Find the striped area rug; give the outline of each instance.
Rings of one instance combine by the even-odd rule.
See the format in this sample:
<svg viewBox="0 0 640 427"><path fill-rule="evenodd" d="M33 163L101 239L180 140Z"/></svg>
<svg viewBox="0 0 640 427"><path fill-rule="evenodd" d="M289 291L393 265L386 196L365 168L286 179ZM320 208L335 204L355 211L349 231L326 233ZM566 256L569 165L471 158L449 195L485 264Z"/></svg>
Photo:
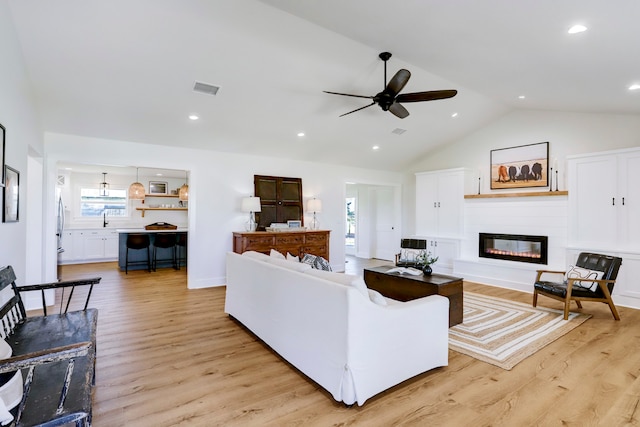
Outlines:
<svg viewBox="0 0 640 427"><path fill-rule="evenodd" d="M449 328L449 349L456 351L508 370L527 357L575 328L591 317L591 315L569 312L569 320L563 320L563 311L541 307L532 307L531 305L472 293L464 292L464 303L463 323Z"/></svg>

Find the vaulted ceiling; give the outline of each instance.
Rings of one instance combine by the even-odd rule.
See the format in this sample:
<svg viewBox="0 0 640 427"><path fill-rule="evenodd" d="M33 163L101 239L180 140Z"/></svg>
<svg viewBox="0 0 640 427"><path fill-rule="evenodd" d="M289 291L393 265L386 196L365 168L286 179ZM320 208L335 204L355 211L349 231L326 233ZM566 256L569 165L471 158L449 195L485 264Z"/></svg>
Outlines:
<svg viewBox="0 0 640 427"><path fill-rule="evenodd" d="M640 91L630 92L628 86L640 82L639 27L640 2L633 0L539 0L527 2L508 0L402 0L109 0L8 0L44 130L48 131L121 140L255 154L399 171L418 158L479 128L516 108L627 114L640 114ZM411 115L403 120L375 106L341 118L337 116L367 104L369 100L324 94L322 90L372 95L383 89L383 64L377 54L390 51L389 77L402 67L413 73L402 93L457 88L458 96L445 100L405 104ZM221 87L216 96L192 91L196 81ZM588 31L571 35L566 32L574 23L588 26ZM190 121L189 114L197 114L201 119Z"/></svg>

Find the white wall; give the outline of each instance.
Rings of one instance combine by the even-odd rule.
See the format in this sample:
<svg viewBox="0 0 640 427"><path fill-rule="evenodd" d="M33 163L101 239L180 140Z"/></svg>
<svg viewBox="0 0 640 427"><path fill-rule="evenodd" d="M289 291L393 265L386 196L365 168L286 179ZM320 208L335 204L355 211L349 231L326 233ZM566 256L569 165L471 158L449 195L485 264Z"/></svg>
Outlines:
<svg viewBox="0 0 640 427"><path fill-rule="evenodd" d="M19 284L26 284L26 259L41 259L42 236L37 243L33 242L34 236L27 237L27 223L31 220L41 223L41 210L38 205L28 206L27 185L41 186L28 178L28 160L29 152L34 159L43 154L43 143L36 111L31 96L27 75L14 26L6 0L0 0L0 51L2 55L0 62L0 122L6 129L5 162L20 172L19 211L19 223L0 223L0 266L12 265L15 269ZM29 280L39 281L44 278L30 276Z"/></svg>
<svg viewBox="0 0 640 427"><path fill-rule="evenodd" d="M307 162L291 162L290 160L163 146L50 133L45 133L46 151L45 192L47 211L46 229L48 229L46 271L52 274L55 270L55 203L55 179L57 162L62 161L92 164L135 165L142 168L146 167L190 170L189 184L190 188L188 219L189 245L188 287L193 288L225 284L225 253L232 249L231 232L245 229L246 214L240 212L240 198L253 194L253 174L295 177L302 178L304 202L313 197L321 198L324 210L319 215L321 228L331 230L330 261L337 271L344 269L344 211L345 183L350 182L360 182L376 185L401 185L403 174ZM305 214L305 224L311 220L312 215Z"/></svg>

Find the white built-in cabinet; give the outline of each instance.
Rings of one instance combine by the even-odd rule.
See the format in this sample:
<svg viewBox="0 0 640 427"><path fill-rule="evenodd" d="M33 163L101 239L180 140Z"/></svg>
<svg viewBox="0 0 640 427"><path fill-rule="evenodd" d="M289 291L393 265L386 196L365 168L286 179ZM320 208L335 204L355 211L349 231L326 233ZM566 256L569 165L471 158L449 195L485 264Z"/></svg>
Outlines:
<svg viewBox="0 0 640 427"><path fill-rule="evenodd" d="M74 230L68 230L63 232L62 246L64 251L60 256L60 262L65 264L74 263L109 261L117 260L118 256L118 241L119 237L117 231L112 229L78 229Z"/></svg>
<svg viewBox="0 0 640 427"><path fill-rule="evenodd" d="M460 249L460 241L463 237L464 231L464 194L472 191L472 178L469 170L461 168L416 173L416 220L415 224L416 238L427 238L427 249L435 256L439 256L439 261L432 266L436 272L450 273L453 269L453 261L459 257Z"/></svg>
<svg viewBox="0 0 640 427"><path fill-rule="evenodd" d="M470 191L470 174L468 170L461 168L436 171L416 173L416 234L443 237L460 238L463 233L464 194Z"/></svg>
<svg viewBox="0 0 640 427"><path fill-rule="evenodd" d="M598 153L568 157L569 208L568 225L568 245L573 260L579 251L590 251L623 257L623 262L614 291L614 296L618 295L623 298L640 298L640 283L637 279L640 275L640 187L637 175L640 170L640 148Z"/></svg>

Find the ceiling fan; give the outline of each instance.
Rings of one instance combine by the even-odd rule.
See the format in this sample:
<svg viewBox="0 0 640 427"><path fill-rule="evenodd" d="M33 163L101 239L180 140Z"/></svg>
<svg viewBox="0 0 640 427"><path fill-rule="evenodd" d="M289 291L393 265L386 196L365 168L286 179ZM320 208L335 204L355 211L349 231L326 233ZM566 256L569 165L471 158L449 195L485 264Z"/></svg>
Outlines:
<svg viewBox="0 0 640 427"><path fill-rule="evenodd" d="M398 94L407 83L411 75L409 71L405 69L400 69L387 84L387 61L391 58L392 54L388 52L383 52L378 55L384 62L384 90L373 96L367 96L325 91L325 93L353 97L370 99L374 102L365 106L343 114L338 117L341 117L353 113L377 104L380 106L383 111L389 111L396 116L402 119L409 115L408 111L401 103L428 101L450 98L457 94L457 90L441 90L409 93L405 94Z"/></svg>

